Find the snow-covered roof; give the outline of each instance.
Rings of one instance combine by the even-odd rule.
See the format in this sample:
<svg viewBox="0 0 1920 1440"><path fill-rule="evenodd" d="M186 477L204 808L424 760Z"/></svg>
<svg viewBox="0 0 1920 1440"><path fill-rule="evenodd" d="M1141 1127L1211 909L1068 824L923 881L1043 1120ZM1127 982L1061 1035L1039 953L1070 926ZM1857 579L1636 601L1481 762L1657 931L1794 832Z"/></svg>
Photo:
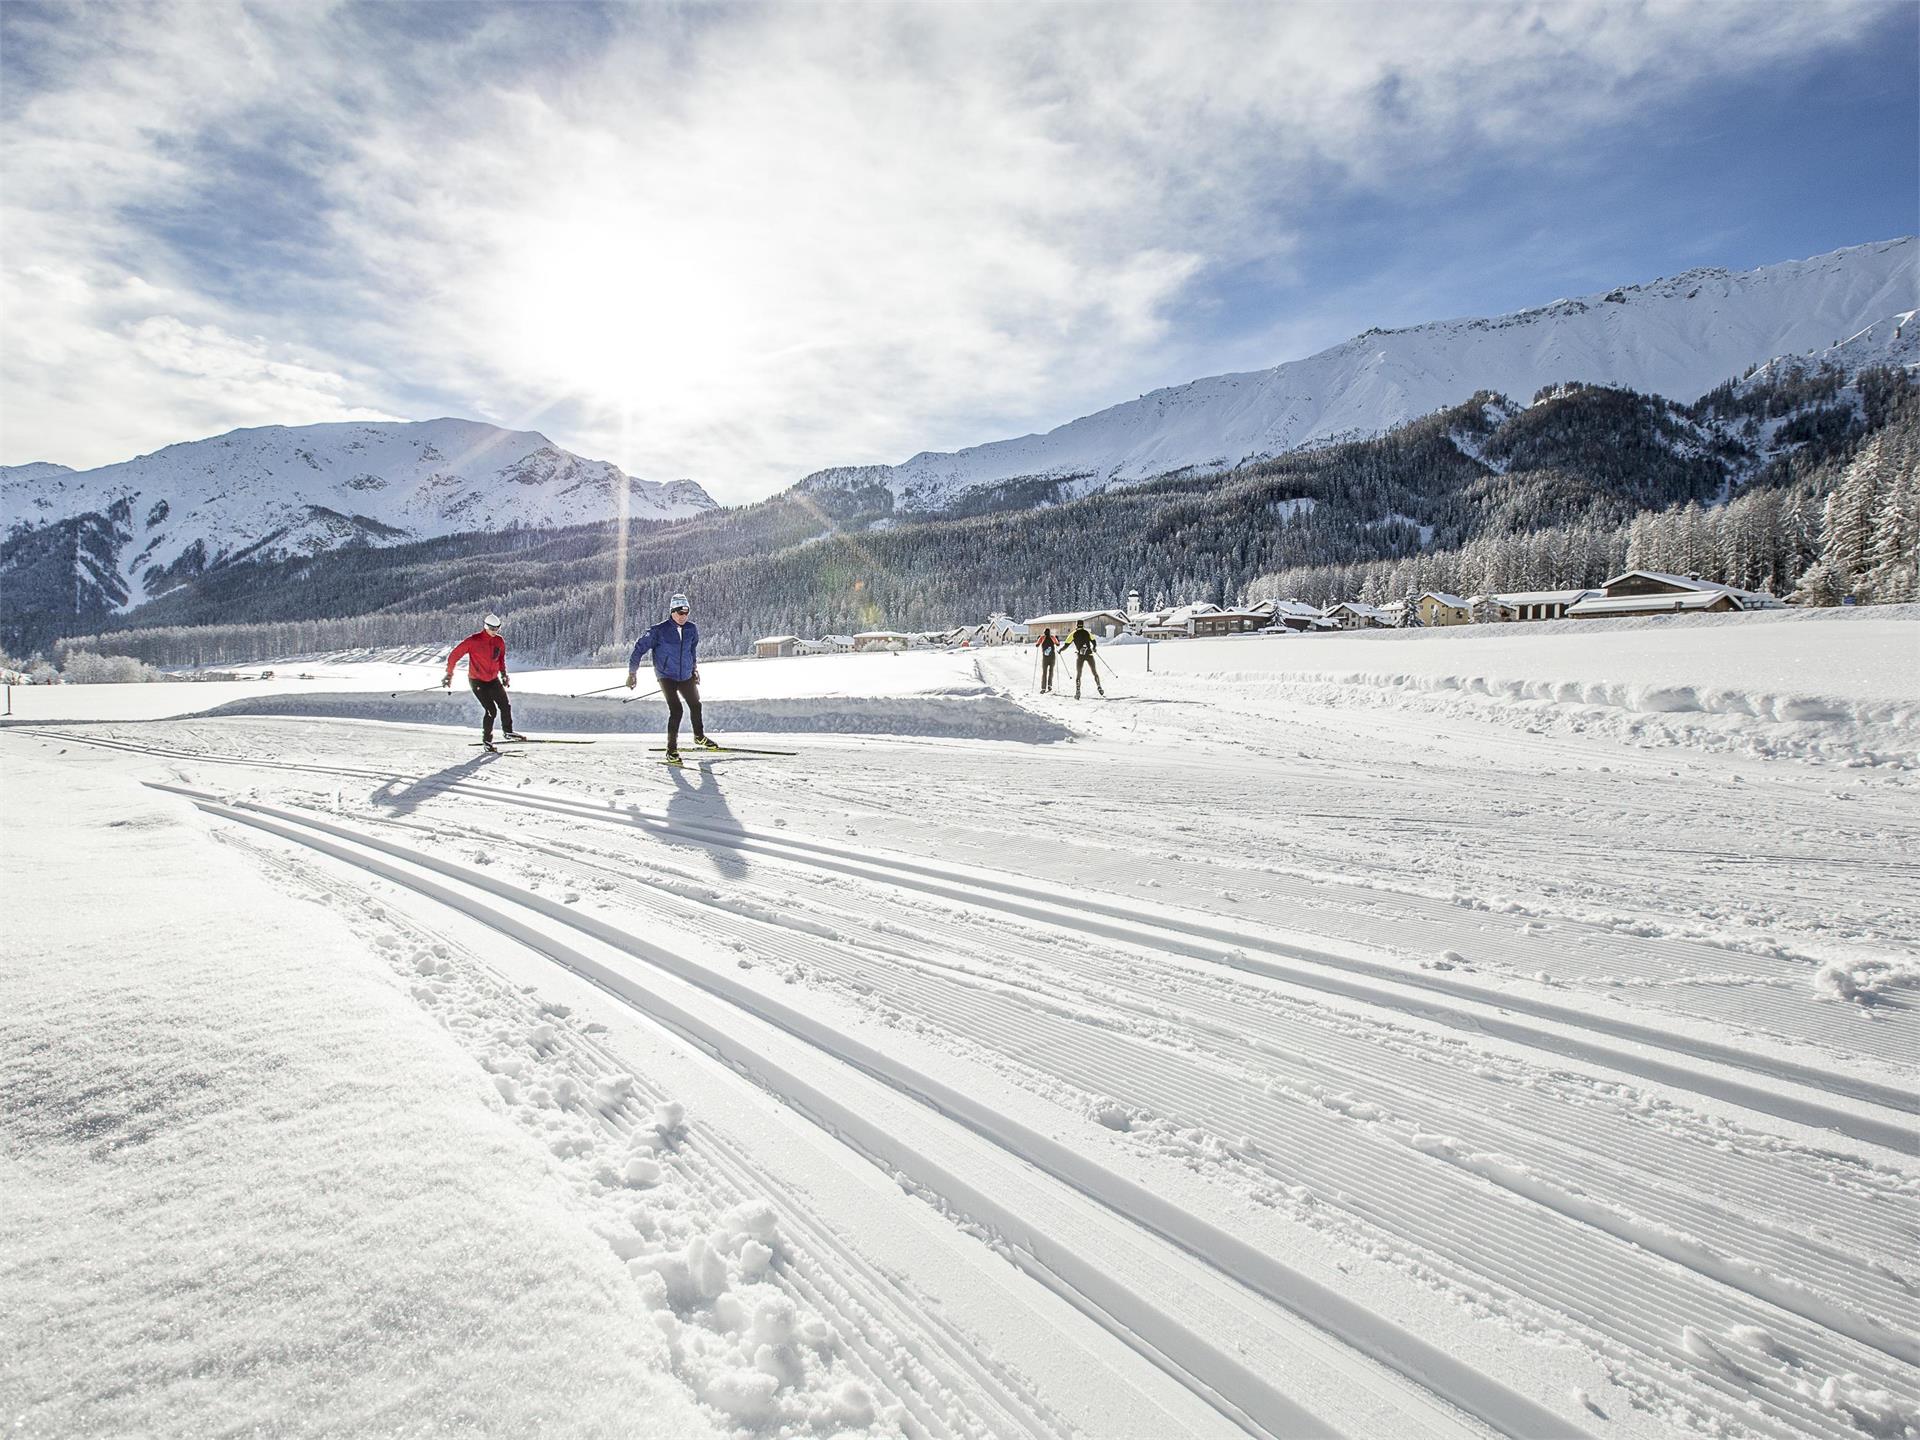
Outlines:
<svg viewBox="0 0 1920 1440"><path fill-rule="evenodd" d="M1721 586L1713 590L1692 590L1686 593L1615 597L1596 594L1569 607L1567 616L1577 618L1591 618L1600 616L1704 610L1729 599L1738 604L1737 594Z"/></svg>
<svg viewBox="0 0 1920 1440"><path fill-rule="evenodd" d="M1468 602L1461 597L1444 592L1426 591L1418 598L1431 598L1444 605L1459 609L1468 609Z"/></svg>
<svg viewBox="0 0 1920 1440"><path fill-rule="evenodd" d="M754 643L758 645L792 642L798 642L800 637L793 635L776 635L758 638Z"/></svg>
<svg viewBox="0 0 1920 1440"><path fill-rule="evenodd" d="M1128 617L1120 610L1102 607L1033 617L1025 622L1031 632L1034 627L1072 625L1087 620L1104 617L1109 618L1118 623L1125 623Z"/></svg>
<svg viewBox="0 0 1920 1440"><path fill-rule="evenodd" d="M1621 573L1603 582L1603 589L1609 589L1617 583L1635 577L1647 579L1698 592L1730 596L1754 608L1770 608L1781 603L1777 597L1761 592L1755 592L1712 581L1643 569L1637 569Z"/></svg>
<svg viewBox="0 0 1920 1440"><path fill-rule="evenodd" d="M1321 614L1328 617L1341 610L1346 610L1363 617L1387 621L1394 617L1389 612L1379 607L1356 601L1341 601L1328 606Z"/></svg>
<svg viewBox="0 0 1920 1440"><path fill-rule="evenodd" d="M1571 604L1587 596L1598 592L1585 588L1508 592L1497 592L1481 598L1489 598L1499 602L1515 605L1530 605Z"/></svg>
<svg viewBox="0 0 1920 1440"><path fill-rule="evenodd" d="M852 641L883 639L895 639L904 640L912 638L904 632L898 632L886 630L874 630L876 631L860 632L851 637Z"/></svg>

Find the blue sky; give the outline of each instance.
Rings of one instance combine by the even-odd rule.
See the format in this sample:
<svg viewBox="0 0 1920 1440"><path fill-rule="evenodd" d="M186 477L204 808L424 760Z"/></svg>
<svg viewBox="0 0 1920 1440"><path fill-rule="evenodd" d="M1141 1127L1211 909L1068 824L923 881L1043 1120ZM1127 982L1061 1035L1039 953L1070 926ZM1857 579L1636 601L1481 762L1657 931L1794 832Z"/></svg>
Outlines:
<svg viewBox="0 0 1920 1440"><path fill-rule="evenodd" d="M1046 428L1161 385L1298 358L1365 328L1511 310L1706 264L1743 269L1920 229L1920 6L1858 3L851 6L342 4L31 5L9 0L0 19L0 300L11 338L0 357L0 463L99 464L241 425L454 414L526 429L656 480L692 476L725 501L756 498L826 465L887 461Z"/></svg>

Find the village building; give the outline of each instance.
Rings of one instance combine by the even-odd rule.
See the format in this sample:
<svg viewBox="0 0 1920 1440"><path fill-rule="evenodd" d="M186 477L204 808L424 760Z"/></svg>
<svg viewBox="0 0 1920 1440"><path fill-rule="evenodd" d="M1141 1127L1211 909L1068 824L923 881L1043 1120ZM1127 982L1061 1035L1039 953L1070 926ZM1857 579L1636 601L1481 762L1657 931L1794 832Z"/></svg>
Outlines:
<svg viewBox="0 0 1920 1440"><path fill-rule="evenodd" d="M1677 613L1720 613L1745 610L1783 608L1781 600L1774 596L1707 581L1660 572L1632 570L1606 580L1599 592L1592 592L1565 610L1568 618L1602 618L1626 615Z"/></svg>
<svg viewBox="0 0 1920 1440"><path fill-rule="evenodd" d="M1344 601L1328 606L1321 613L1323 617L1333 622L1336 627L1345 630L1392 627L1396 622L1395 617L1384 609L1356 601Z"/></svg>
<svg viewBox="0 0 1920 1440"><path fill-rule="evenodd" d="M851 637L850 647L854 652L897 651L908 649L914 638L903 632L877 630L858 633Z"/></svg>
<svg viewBox="0 0 1920 1440"><path fill-rule="evenodd" d="M1186 634L1195 637L1203 637L1250 633L1266 628L1270 622L1270 614L1257 610L1211 609L1208 613L1193 615L1188 619Z"/></svg>
<svg viewBox="0 0 1920 1440"><path fill-rule="evenodd" d="M998 645L1005 644L1024 644L1032 637L1028 626L1012 620L1010 616L1002 612L996 612L990 616L986 624L985 643Z"/></svg>
<svg viewBox="0 0 1920 1440"><path fill-rule="evenodd" d="M1034 617L1025 622L1029 633L1036 636L1043 628L1051 628L1057 636L1062 636L1084 622L1090 632L1098 638L1111 638L1127 626L1128 618L1124 612L1108 608L1091 608L1083 610Z"/></svg>
<svg viewBox="0 0 1920 1440"><path fill-rule="evenodd" d="M1413 610L1419 625L1427 628L1471 623L1471 608L1467 599L1444 592L1426 591L1417 596L1413 603Z"/></svg>
<svg viewBox="0 0 1920 1440"><path fill-rule="evenodd" d="M1189 622L1195 617L1215 612L1220 608L1208 602L1195 602L1185 605L1149 612L1142 612L1132 616L1128 627L1132 632L1154 639L1184 638L1190 635Z"/></svg>
<svg viewBox="0 0 1920 1440"><path fill-rule="evenodd" d="M1338 629L1336 622L1324 616L1320 608L1295 599L1260 602L1262 607L1266 607L1269 615L1268 629L1303 633Z"/></svg>
<svg viewBox="0 0 1920 1440"><path fill-rule="evenodd" d="M777 658L791 656L799 653L800 638L792 635L781 635L760 638L754 642L754 653L757 658Z"/></svg>
<svg viewBox="0 0 1920 1440"><path fill-rule="evenodd" d="M1487 618L1505 621L1537 621L1563 618L1572 606L1599 592L1586 588L1506 592L1473 597L1475 602L1485 601L1494 613Z"/></svg>
<svg viewBox="0 0 1920 1440"><path fill-rule="evenodd" d="M799 639L796 643L796 653L803 655L813 655L851 652L854 647L853 637L845 635L829 635L814 639Z"/></svg>

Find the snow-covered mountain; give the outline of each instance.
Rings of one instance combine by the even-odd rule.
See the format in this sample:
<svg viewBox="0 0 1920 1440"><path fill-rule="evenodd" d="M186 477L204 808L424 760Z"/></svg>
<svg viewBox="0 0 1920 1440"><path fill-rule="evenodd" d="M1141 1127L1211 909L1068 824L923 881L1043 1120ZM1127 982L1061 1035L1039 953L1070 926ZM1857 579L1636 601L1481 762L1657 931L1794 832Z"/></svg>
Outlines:
<svg viewBox="0 0 1920 1440"><path fill-rule="evenodd" d="M1688 402L1757 364L1836 346L1872 326L1885 344L1920 299L1920 243L1908 236L1742 273L1707 268L1503 316L1441 321L1407 329L1368 331L1326 351L1262 371L1215 376L1156 391L1049 431L946 453L924 452L899 465L849 467L818 472L800 483L811 492L886 488L899 511L935 512L966 505L970 492L1022 482L1022 498L1063 498L1184 469L1218 470L1328 441L1366 437L1461 402L1482 389L1524 400L1549 383L1575 381L1620 386Z"/></svg>
<svg viewBox="0 0 1920 1440"><path fill-rule="evenodd" d="M15 481L39 480L75 473L71 467L49 462L34 462L15 466L0 466L0 486Z"/></svg>
<svg viewBox="0 0 1920 1440"><path fill-rule="evenodd" d="M612 519L623 487L634 519L670 519L714 508L715 501L690 479L662 484L629 476L610 462L587 460L561 449L538 432L517 432L466 420L447 418L415 423L344 423L247 429L166 448L126 462L80 472L45 463L0 468L0 535L85 519L97 530L110 530L122 592L111 602L124 608L162 592L179 579L231 560L311 553L353 543L384 545L466 531L556 527Z"/></svg>

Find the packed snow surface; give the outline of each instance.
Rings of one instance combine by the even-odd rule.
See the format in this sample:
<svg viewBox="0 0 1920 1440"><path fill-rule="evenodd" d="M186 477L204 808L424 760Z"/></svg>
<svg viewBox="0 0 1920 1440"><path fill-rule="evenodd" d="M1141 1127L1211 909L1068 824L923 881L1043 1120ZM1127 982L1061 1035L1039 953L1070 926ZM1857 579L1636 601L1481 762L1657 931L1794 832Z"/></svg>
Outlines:
<svg viewBox="0 0 1920 1440"><path fill-rule="evenodd" d="M791 755L709 754L660 765L657 699L582 694L625 673L522 673L514 694L575 744L479 751L470 695L420 694L432 716L382 708L436 682L441 655L276 662L273 680L17 690L5 750L4 872L23 905L0 980L0 1117L9 1225L0 1228L0 1289L16 1322L0 1370L0 1415L15 1434L408 1433L802 1436L1492 1436L1911 1437L1920 1433L1918 896L1912 679L1920 612L1884 610L1109 646L1076 700L1071 660L1043 696L1025 648L703 665L718 738ZM191 703L270 700L280 715Z"/></svg>

